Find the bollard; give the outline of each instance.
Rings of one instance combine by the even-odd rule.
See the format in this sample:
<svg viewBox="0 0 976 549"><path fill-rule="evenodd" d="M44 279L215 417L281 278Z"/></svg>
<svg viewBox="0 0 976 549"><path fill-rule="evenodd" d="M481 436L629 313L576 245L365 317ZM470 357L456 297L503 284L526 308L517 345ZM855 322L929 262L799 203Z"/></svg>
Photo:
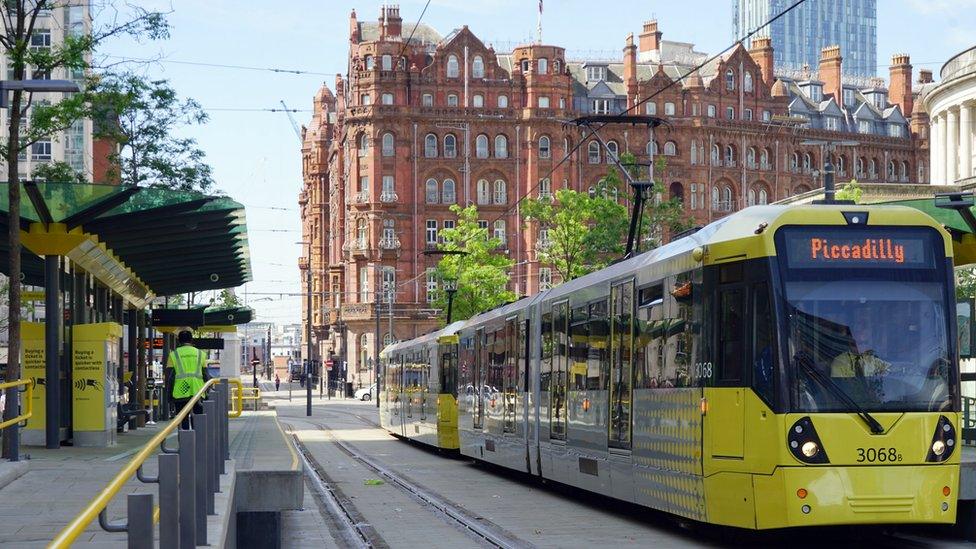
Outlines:
<svg viewBox="0 0 976 549"><path fill-rule="evenodd" d="M207 431L206 414L194 414L195 451L194 466L196 476L194 484L195 488L195 513L196 545L207 545L207 504L208 496L206 443Z"/></svg>
<svg viewBox="0 0 976 549"><path fill-rule="evenodd" d="M196 493L195 486L196 482L195 465L195 433L191 430L184 430L180 429L178 433L179 441L179 509L180 534L179 545L181 549L192 548L196 546L195 540L196 530Z"/></svg>
<svg viewBox="0 0 976 549"><path fill-rule="evenodd" d="M216 475L217 470L216 463L216 449L215 440L216 430L214 426L216 422L215 405L214 401L205 401L203 404L205 416L205 421L207 425L206 449L207 493L207 515L215 515L215 495L217 488L218 479Z"/></svg>
<svg viewBox="0 0 976 549"><path fill-rule="evenodd" d="M229 425L230 387L228 383L222 384L223 390L223 395L222 399L223 405L223 413L222 417L224 426L223 430L224 450L223 460L230 460L229 437Z"/></svg>
<svg viewBox="0 0 976 549"><path fill-rule="evenodd" d="M127 498L127 515L128 549L150 549L154 548L153 529L153 494L130 494Z"/></svg>
<svg viewBox="0 0 976 549"><path fill-rule="evenodd" d="M180 457L176 454L159 454L158 459L158 466L160 518L159 528L160 534L160 548L172 548L179 547L181 537L180 532L180 468Z"/></svg>
<svg viewBox="0 0 976 549"><path fill-rule="evenodd" d="M226 383L219 383L216 389L216 396L218 427L218 456L219 472L221 475L226 473L225 455L226 455L225 427L226 417Z"/></svg>

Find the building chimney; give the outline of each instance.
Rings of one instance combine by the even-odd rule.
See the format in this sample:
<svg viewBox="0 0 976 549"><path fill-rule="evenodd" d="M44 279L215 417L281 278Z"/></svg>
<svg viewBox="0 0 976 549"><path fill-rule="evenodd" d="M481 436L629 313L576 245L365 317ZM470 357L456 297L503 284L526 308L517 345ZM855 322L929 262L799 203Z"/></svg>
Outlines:
<svg viewBox="0 0 976 549"><path fill-rule="evenodd" d="M933 83L933 74L932 70L928 69L920 69L918 83L922 84Z"/></svg>
<svg viewBox="0 0 976 549"><path fill-rule="evenodd" d="M634 37L632 33L627 36L626 45L623 51L624 55L624 80L627 86L628 94L628 102L632 105L635 100L636 102L637 86L637 47L634 43Z"/></svg>
<svg viewBox="0 0 976 549"><path fill-rule="evenodd" d="M890 67L889 92L889 103L899 106L902 112L905 117L910 117L913 111L912 74L912 67L908 54L897 54L892 57L892 63Z"/></svg>
<svg viewBox="0 0 976 549"><path fill-rule="evenodd" d="M401 37L402 27L402 20L399 13L399 5L390 5L384 4L381 8L379 19L380 34L382 39L397 39Z"/></svg>
<svg viewBox="0 0 976 549"><path fill-rule="evenodd" d="M643 30L639 37L639 50L641 53L660 50L662 33L658 29L658 24L656 20L645 21L643 25Z"/></svg>
<svg viewBox="0 0 976 549"><path fill-rule="evenodd" d="M819 65L819 80L823 82L823 91L825 98L829 95L834 97L835 101L838 105L842 105L842 79L841 75L842 63L842 59L839 45L834 45L822 49Z"/></svg>
<svg viewBox="0 0 976 549"><path fill-rule="evenodd" d="M774 73L774 50L772 46L771 38L767 37L754 38L752 42L752 47L749 52L753 60L758 66L762 74L762 78L766 85L771 87L775 80Z"/></svg>
<svg viewBox="0 0 976 549"><path fill-rule="evenodd" d="M353 9L350 15L350 20L349 27L350 31L349 38L351 43L360 43L360 37L356 11Z"/></svg>

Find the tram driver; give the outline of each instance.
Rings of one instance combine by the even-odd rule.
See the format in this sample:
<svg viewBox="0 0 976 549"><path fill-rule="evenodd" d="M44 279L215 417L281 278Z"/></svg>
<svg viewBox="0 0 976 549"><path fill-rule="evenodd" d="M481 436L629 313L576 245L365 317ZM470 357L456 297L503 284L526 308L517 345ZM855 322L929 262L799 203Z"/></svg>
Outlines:
<svg viewBox="0 0 976 549"><path fill-rule="evenodd" d="M892 365L878 355L877 351L887 349L885 327L871 321L877 318L877 313L872 314L869 306L861 303L851 314L852 321L848 327L850 331L849 349L837 355L831 363L831 377L836 378L871 377L885 375Z"/></svg>

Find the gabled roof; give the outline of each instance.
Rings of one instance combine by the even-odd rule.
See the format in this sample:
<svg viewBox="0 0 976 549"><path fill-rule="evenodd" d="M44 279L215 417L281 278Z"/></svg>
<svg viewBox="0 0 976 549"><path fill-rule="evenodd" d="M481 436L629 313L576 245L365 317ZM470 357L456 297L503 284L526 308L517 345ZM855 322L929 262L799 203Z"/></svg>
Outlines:
<svg viewBox="0 0 976 549"><path fill-rule="evenodd" d="M413 37L409 43L415 45L430 45L439 43L442 39L441 35L433 28L421 22L413 33ZM379 40L380 34L380 24L377 22L358 22L358 27L361 41L366 42ZM402 26L403 32L402 40L406 41L410 35L410 31L414 29L414 23L403 22Z"/></svg>

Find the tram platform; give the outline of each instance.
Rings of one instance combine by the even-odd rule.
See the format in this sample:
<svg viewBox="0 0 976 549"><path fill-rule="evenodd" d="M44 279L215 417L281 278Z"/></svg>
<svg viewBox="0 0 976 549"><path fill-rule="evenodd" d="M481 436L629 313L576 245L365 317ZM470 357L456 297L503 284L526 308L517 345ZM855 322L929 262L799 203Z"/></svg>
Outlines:
<svg viewBox="0 0 976 549"><path fill-rule="evenodd" d="M166 425L165 421L119 435L118 445L108 448L63 447L56 450L24 446L22 462L0 461L0 547L43 547L88 504L144 445ZM234 547L237 539L237 517L239 512L259 512L258 521L277 520L281 511L301 508L304 486L298 455L280 427L275 412L246 412L229 423L230 458L215 499L216 515L208 516L208 541L211 546ZM95 520L73 546L82 547L118 547L126 544L126 533L110 533L102 530ZM157 485L143 483L132 477L124 489L108 506L108 518L112 521L124 520L127 494L152 493L156 504ZM156 459L146 461L146 476L156 475Z"/></svg>

